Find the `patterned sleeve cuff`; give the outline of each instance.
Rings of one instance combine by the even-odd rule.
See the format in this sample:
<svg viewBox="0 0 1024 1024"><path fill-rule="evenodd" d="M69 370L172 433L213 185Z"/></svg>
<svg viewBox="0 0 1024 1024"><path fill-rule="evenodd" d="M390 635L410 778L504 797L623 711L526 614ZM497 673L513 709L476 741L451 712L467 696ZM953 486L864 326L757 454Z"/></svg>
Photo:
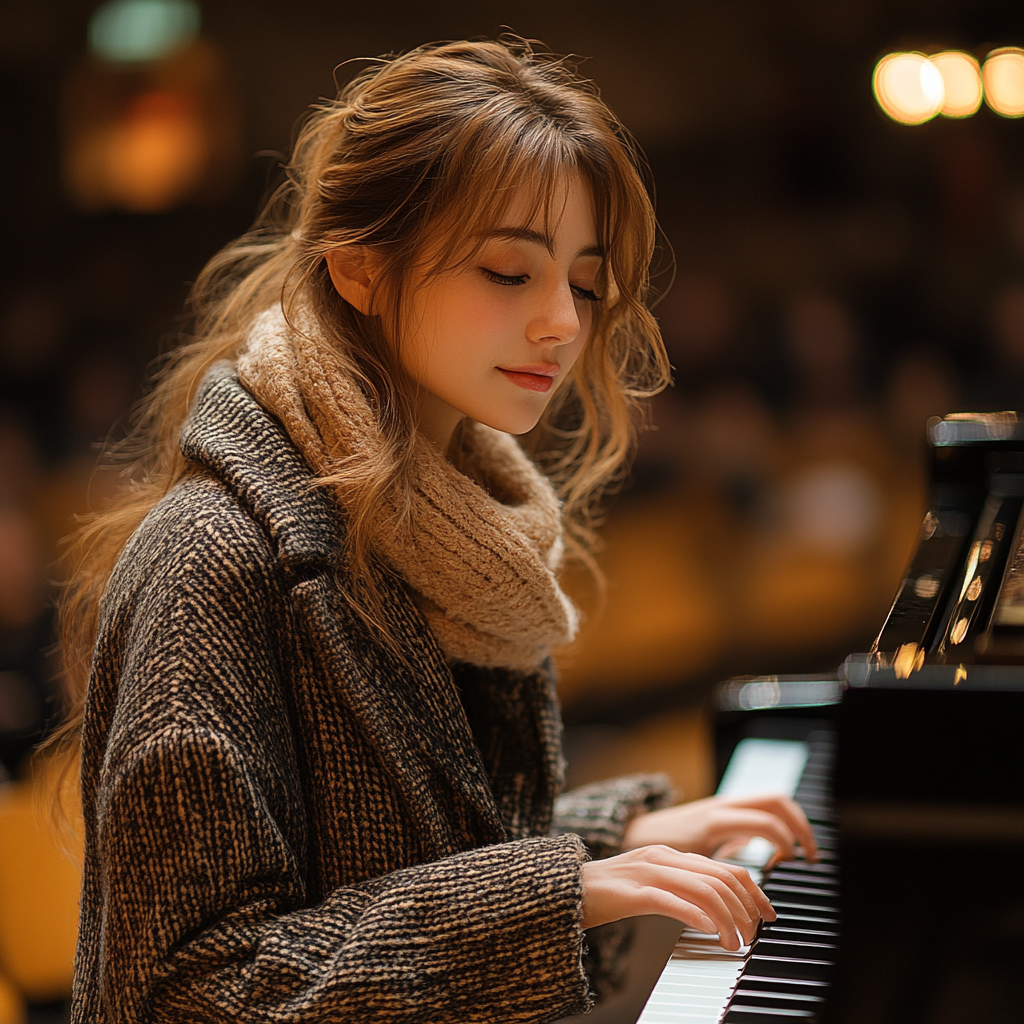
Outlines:
<svg viewBox="0 0 1024 1024"><path fill-rule="evenodd" d="M621 850L624 834L629 821L638 814L657 809L672 802L674 794L670 781L664 773L628 775L587 785L563 794L555 802L553 834L558 835L573 833L582 837L592 856L599 859L617 854Z"/></svg>

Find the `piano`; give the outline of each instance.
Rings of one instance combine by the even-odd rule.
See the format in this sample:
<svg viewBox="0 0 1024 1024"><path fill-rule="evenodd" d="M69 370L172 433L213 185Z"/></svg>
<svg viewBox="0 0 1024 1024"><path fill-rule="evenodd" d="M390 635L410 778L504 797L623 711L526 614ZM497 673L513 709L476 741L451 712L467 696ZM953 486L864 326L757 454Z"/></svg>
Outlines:
<svg viewBox="0 0 1024 1024"><path fill-rule="evenodd" d="M756 839L736 856L761 883L780 916L763 926L750 946L733 953L722 951L715 936L683 930L664 919L639 919L634 960L662 949L654 971L641 964L633 973L640 981L591 1015L595 1024L786 1024L937 1024L1024 1019L1024 519L1024 425L1014 413L960 414L929 422L933 485L916 552L875 644L868 653L851 655L833 676L740 678L720 685L716 697L728 760L718 792L729 795L771 791L790 793L805 808L823 855L817 864L798 859L763 870L771 849Z"/></svg>

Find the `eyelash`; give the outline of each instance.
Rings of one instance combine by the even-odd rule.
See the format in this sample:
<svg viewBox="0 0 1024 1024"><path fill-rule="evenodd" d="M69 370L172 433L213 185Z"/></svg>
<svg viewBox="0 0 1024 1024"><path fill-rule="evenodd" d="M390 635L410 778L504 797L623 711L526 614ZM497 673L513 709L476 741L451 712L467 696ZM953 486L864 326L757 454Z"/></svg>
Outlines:
<svg viewBox="0 0 1024 1024"><path fill-rule="evenodd" d="M511 276L498 273L485 268L481 268L485 276L495 284L510 287L525 284L528 279L528 275ZM602 299L594 291L576 286L571 286L572 290L578 297L591 302L598 302Z"/></svg>

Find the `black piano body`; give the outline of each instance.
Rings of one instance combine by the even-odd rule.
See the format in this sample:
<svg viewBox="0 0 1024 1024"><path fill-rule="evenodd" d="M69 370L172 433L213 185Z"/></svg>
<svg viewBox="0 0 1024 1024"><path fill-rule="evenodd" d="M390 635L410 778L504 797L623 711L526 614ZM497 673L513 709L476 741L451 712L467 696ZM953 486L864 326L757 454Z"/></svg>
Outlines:
<svg viewBox="0 0 1024 1024"><path fill-rule="evenodd" d="M1024 972L1024 514L1024 424L1012 413L957 415L929 423L933 487L918 546L872 652L848 659L841 672L847 684L838 713L838 757L834 787L843 869L843 934L835 985L822 1019L830 1024L865 1021L934 1024L949 1021L1024 1019L1020 988Z"/></svg>
<svg viewBox="0 0 1024 1024"><path fill-rule="evenodd" d="M1024 425L1011 413L954 416L931 421L932 489L918 548L872 652L848 659L842 672L847 684L838 713L838 756L834 786L843 870L843 934L835 985L822 1019L831 1024L862 1022L913 1024L1024 1019L1020 985L1024 975L1024 514Z"/></svg>
<svg viewBox="0 0 1024 1024"><path fill-rule="evenodd" d="M771 990L788 987L755 976L758 942L719 1018L728 1024L803 1020L823 1024L924 1024L1024 1020L1024 534L1024 424L1012 413L956 415L929 423L933 484L919 542L889 614L870 653L850 656L834 678L772 677L733 680L719 688L720 770L739 739L756 736L790 739L831 734L837 739L831 807L816 813L834 825L837 951L812 969L794 963L790 978L815 977L826 997L814 1008L791 997L772 999ZM651 1020L667 1021L662 1002ZM798 862L787 873L805 870Z"/></svg>

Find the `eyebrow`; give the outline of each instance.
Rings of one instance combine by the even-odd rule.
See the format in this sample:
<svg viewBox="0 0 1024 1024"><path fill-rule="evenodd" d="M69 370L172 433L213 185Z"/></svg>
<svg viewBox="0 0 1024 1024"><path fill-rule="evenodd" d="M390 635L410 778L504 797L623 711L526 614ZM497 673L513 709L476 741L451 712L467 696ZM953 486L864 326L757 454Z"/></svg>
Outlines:
<svg viewBox="0 0 1024 1024"><path fill-rule="evenodd" d="M553 239L548 235L530 228L505 227L484 233L484 238L499 238L526 241L543 246L552 256L554 249ZM604 257L604 251L598 244L586 247L579 251L577 257L587 256Z"/></svg>

